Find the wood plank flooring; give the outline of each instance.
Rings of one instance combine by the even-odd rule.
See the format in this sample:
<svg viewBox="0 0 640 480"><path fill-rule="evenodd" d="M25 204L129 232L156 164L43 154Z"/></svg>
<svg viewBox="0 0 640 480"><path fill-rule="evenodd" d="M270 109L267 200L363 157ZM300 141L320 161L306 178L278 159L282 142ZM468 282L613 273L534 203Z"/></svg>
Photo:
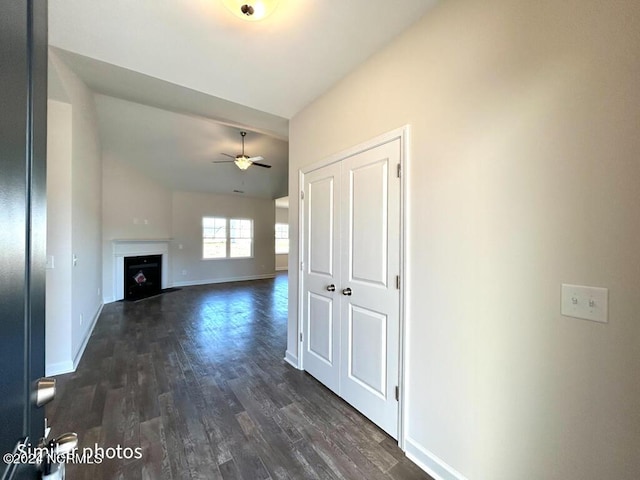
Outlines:
<svg viewBox="0 0 640 480"><path fill-rule="evenodd" d="M58 396L46 410L55 435L72 430L79 434L81 447L142 447L142 459L105 460L100 464L67 465L67 479L85 479L223 479L227 480L308 479L427 480L431 478L403 456L395 441L306 373L297 371L282 360L286 346L287 300L287 276L279 273L277 279L192 287L134 303L111 303L104 308L76 373L58 376Z"/></svg>

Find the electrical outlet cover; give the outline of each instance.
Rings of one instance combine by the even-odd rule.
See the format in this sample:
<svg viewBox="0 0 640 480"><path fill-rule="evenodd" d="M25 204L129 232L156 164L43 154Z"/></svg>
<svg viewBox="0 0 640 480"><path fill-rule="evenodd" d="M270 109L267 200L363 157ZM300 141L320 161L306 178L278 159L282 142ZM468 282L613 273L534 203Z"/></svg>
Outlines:
<svg viewBox="0 0 640 480"><path fill-rule="evenodd" d="M562 290L561 315L588 320L603 323L608 323L608 288L583 286L568 284L562 284Z"/></svg>

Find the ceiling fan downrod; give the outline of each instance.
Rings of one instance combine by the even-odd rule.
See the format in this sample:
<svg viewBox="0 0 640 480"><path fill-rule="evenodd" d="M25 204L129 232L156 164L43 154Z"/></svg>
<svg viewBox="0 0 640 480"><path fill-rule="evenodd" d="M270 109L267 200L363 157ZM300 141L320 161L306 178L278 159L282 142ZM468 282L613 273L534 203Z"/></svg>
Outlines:
<svg viewBox="0 0 640 480"><path fill-rule="evenodd" d="M240 156L244 157L245 155L244 150L245 152L244 142L245 144L245 137L247 134L247 132L246 131L242 131L240 132L242 139L242 155Z"/></svg>

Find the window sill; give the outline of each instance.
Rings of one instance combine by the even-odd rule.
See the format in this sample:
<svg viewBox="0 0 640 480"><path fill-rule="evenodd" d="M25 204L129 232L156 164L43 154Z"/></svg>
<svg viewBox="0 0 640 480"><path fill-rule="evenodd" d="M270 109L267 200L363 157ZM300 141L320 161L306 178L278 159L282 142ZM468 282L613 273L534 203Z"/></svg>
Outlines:
<svg viewBox="0 0 640 480"><path fill-rule="evenodd" d="M254 256L248 256L246 257L227 257L207 258L201 258L202 261L212 261L231 260L239 260L250 259L254 259Z"/></svg>

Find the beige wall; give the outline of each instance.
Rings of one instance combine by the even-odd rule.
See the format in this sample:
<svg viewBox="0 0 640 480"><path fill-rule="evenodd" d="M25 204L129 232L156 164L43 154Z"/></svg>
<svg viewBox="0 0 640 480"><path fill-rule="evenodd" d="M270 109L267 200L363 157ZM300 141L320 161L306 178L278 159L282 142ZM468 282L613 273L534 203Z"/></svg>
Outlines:
<svg viewBox="0 0 640 480"><path fill-rule="evenodd" d="M275 268L277 271L288 270L288 254L275 254ZM288 208L275 207L275 223L283 223L288 224Z"/></svg>
<svg viewBox="0 0 640 480"><path fill-rule="evenodd" d="M173 193L172 207L173 241L171 247L172 277L174 285L191 285L245 279L273 277L274 269L274 204L272 200L258 198L177 191ZM248 218L254 220L254 258L238 259L220 259L202 260L202 220L203 216L219 216L227 218Z"/></svg>
<svg viewBox="0 0 640 480"><path fill-rule="evenodd" d="M72 109L69 103L52 100L48 100L47 107L47 248L48 267L46 273L46 335L45 356L46 374L50 375L73 370L73 358L71 346L72 300L71 286L72 282L71 210L72 120Z"/></svg>
<svg viewBox="0 0 640 480"><path fill-rule="evenodd" d="M75 367L102 305L101 285L102 281L101 241L102 180L101 153L93 94L80 78L67 67L53 51L49 51L49 66L55 98L68 104L71 114L71 157L63 161L64 169L70 167L62 183L51 182L48 186L48 195L67 195L67 203L56 203L56 207L48 208L48 214L67 219L71 215L70 234L66 240L71 249L71 256L77 260L71 263L71 281L65 295L70 294L70 316L64 321L71 334L70 342L71 359ZM68 131L51 124L52 132L47 139L52 142L68 142ZM51 225L48 230L56 229L60 234L63 225ZM49 276L58 274L50 271ZM61 191L68 187L71 191ZM59 121L60 115L53 118ZM60 170L57 175L64 176ZM58 263L63 269L65 264Z"/></svg>
<svg viewBox="0 0 640 480"><path fill-rule="evenodd" d="M170 239L169 284L179 286L243 279L262 278L274 275L274 255L273 220L275 216L275 208L271 200L247 197L190 192L174 191L152 180L142 172L112 156L105 155L103 163L103 268L104 302L113 302L113 239ZM202 260L202 217L217 215L236 218L254 218L254 259Z"/></svg>
<svg viewBox="0 0 640 480"><path fill-rule="evenodd" d="M105 303L113 301L113 239L169 239L172 235L171 225L172 195L171 190L155 182L138 170L110 155L105 154L103 162L103 286Z"/></svg>
<svg viewBox="0 0 640 480"><path fill-rule="evenodd" d="M407 123L412 129L409 176L408 259L410 267L408 282L407 444L413 455L443 477L495 480L558 479L636 479L640 470L640 347L640 160L640 2L488 0L484 2L460 1L443 2L413 27L292 119L290 127L290 198L297 198L299 168ZM609 323L605 325L559 315L561 282L609 287ZM297 356L297 268L290 268L290 319L288 357ZM298 204L289 205L292 233L290 267L297 264Z"/></svg>
<svg viewBox="0 0 640 480"><path fill-rule="evenodd" d="M113 239L170 239L169 284L179 286L274 276L274 255L273 220L275 216L273 202L267 199L202 193L173 191L150 179L143 173L115 158L105 155L103 166L103 192L104 200L103 223L103 274L104 302L113 302ZM232 218L254 218L254 259L238 259L202 260L202 216L217 216Z"/></svg>

